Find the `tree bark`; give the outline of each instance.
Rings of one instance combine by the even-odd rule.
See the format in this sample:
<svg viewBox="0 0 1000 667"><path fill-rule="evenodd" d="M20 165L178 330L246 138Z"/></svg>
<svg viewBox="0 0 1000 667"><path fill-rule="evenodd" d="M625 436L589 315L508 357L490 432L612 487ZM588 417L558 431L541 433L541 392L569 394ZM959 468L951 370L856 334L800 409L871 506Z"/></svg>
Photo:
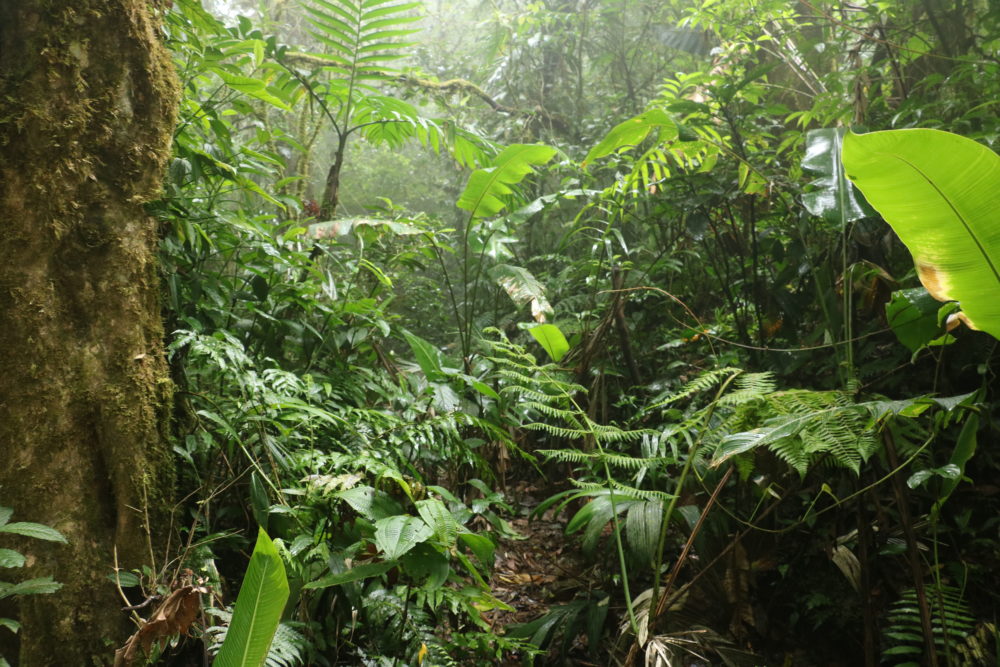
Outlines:
<svg viewBox="0 0 1000 667"><path fill-rule="evenodd" d="M29 557L24 576L52 575L65 586L56 594L27 596L21 600L21 667L102 665L108 663L127 629L121 601L109 579L115 556L125 569L155 563L173 488L173 469L167 437L171 388L163 353L156 257L156 225L142 206L156 196L169 155L179 93L169 56L161 43L148 0L0 0L0 504L14 507L15 520L41 522L62 531L68 545L26 540L16 544Z"/></svg>

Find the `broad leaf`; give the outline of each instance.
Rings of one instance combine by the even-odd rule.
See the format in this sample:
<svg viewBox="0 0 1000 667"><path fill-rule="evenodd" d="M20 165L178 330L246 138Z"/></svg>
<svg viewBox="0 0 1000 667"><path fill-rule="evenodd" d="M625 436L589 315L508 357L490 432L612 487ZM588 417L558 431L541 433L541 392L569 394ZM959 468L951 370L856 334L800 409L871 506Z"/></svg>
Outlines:
<svg viewBox="0 0 1000 667"><path fill-rule="evenodd" d="M283 563L273 543L263 529L259 529L258 537L243 584L239 593L226 639L214 663L215 667L256 667L263 664L289 595L289 589Z"/></svg>
<svg viewBox="0 0 1000 667"><path fill-rule="evenodd" d="M551 324L541 324L528 329L532 336L545 350L548 355L554 362L558 363L565 355L569 349L569 344L559 328Z"/></svg>
<svg viewBox="0 0 1000 667"><path fill-rule="evenodd" d="M473 552L478 560L486 567L492 567L495 548L494 542L484 535L470 532L462 532L459 536L461 541Z"/></svg>
<svg viewBox="0 0 1000 667"><path fill-rule="evenodd" d="M427 379L433 382L447 379L447 375L443 369L440 351L431 343L403 329L403 334L409 344L417 362Z"/></svg>
<svg viewBox="0 0 1000 667"><path fill-rule="evenodd" d="M66 543L65 537L56 530L41 524L26 522L16 522L0 526L0 532L7 533L16 534L42 540Z"/></svg>
<svg viewBox="0 0 1000 667"><path fill-rule="evenodd" d="M1000 337L1000 225L996 225L996 213L1000 208L1000 156L976 142L950 133L926 129L908 129L847 136L844 141L843 158L848 176L892 227L912 253L920 280L932 296L941 301L958 301L963 311L960 318L970 326Z"/></svg>
<svg viewBox="0 0 1000 667"><path fill-rule="evenodd" d="M0 599L2 599L16 595L45 594L53 593L61 588L63 584L55 582L51 577L43 577L20 582L16 584L9 584L4 582L0 582Z"/></svg>
<svg viewBox="0 0 1000 667"><path fill-rule="evenodd" d="M236 91L260 100L289 112L292 108L284 101L279 98L269 90L265 82L261 80L231 73L221 68L211 68L228 87Z"/></svg>
<svg viewBox="0 0 1000 667"><path fill-rule="evenodd" d="M458 522L444 503L434 497L416 502L418 512L428 526L433 529L435 537L444 547L451 548L455 546L458 534Z"/></svg>
<svg viewBox="0 0 1000 667"><path fill-rule="evenodd" d="M642 563L649 565L653 562L658 542L663 513L663 503L658 500L649 500L635 503L629 507L626 517L626 533L630 547Z"/></svg>
<svg viewBox="0 0 1000 667"><path fill-rule="evenodd" d="M401 513L402 509L398 503L385 492L369 486L358 486L335 494L350 505L359 515L372 522Z"/></svg>
<svg viewBox="0 0 1000 667"><path fill-rule="evenodd" d="M871 208L845 175L841 157L843 138L847 128L826 128L808 131L806 135L806 152L801 164L803 169L818 176L809 184L814 188L802 195L802 202L809 213L841 226L873 214Z"/></svg>
<svg viewBox="0 0 1000 667"><path fill-rule="evenodd" d="M422 519L406 515L397 515L380 520L375 523L375 531L374 536L376 545L387 560L395 560L406 553L418 544L427 540L434 532Z"/></svg>
<svg viewBox="0 0 1000 667"><path fill-rule="evenodd" d="M643 142L653 130L659 130L661 142L677 138L679 132L676 122L664 111L660 109L652 109L621 123L608 132L604 139L589 151L582 164L586 166L595 159L599 159L624 148L634 147Z"/></svg>
<svg viewBox="0 0 1000 667"><path fill-rule="evenodd" d="M495 215L504 209L506 205L504 198L513 193L512 187L520 182L533 171L533 167L549 162L556 153L556 149L542 144L511 144L494 160L494 166L477 170L471 175L466 187L457 203L458 207L471 212L473 218L483 218Z"/></svg>
<svg viewBox="0 0 1000 667"><path fill-rule="evenodd" d="M13 550L4 548L0 548L0 567L7 568L18 568L23 566L26 560L22 554Z"/></svg>
<svg viewBox="0 0 1000 667"><path fill-rule="evenodd" d="M914 352L922 348L945 332L938 319L938 312L943 306L922 287L893 291L891 301L885 305L887 321L900 342Z"/></svg>
<svg viewBox="0 0 1000 667"><path fill-rule="evenodd" d="M402 558L400 562L402 567L409 576L421 583L421 587L425 590L432 590L438 588L446 582L451 571L450 559L426 542L416 546Z"/></svg>
<svg viewBox="0 0 1000 667"><path fill-rule="evenodd" d="M553 313L551 306L545 295L545 288L530 271L522 267L506 264L497 264L490 269L491 275L498 285L506 292L513 302L520 306L530 304L532 318L538 322L544 322L547 316Z"/></svg>
<svg viewBox="0 0 1000 667"><path fill-rule="evenodd" d="M361 580L381 575L396 566L396 561L382 561L374 563L366 563L352 567L343 572L329 574L317 580L308 583L302 588L309 589L321 589Z"/></svg>

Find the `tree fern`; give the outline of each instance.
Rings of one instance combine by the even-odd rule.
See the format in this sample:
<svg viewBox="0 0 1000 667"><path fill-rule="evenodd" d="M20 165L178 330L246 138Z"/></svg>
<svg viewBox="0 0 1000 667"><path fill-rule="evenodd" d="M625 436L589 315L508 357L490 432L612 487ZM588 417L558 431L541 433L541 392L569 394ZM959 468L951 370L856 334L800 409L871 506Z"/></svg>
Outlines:
<svg viewBox="0 0 1000 667"><path fill-rule="evenodd" d="M324 49L311 51L288 51L281 56L281 62L317 103L336 134L336 148L327 174L320 214L325 220L334 217L339 201L340 178L349 137L357 132L371 141L397 146L410 139L416 139L436 152L448 145L459 164L472 167L485 164L496 151L492 144L469 130L456 128L453 123L423 118L413 105L384 92L385 87L395 84L400 71L392 65L406 56L406 51L415 44L406 40L418 30L411 26L420 19L421 2L390 0L305 0L304 5L312 29L311 34Z"/></svg>
<svg viewBox="0 0 1000 667"><path fill-rule="evenodd" d="M405 57L402 50L413 44L397 41L418 31L407 27L421 18L412 11L422 6L421 2L396 2L389 0L309 0L304 7L315 30L311 34L321 43L328 47L327 51L307 54L324 63L324 68L335 74L344 94L350 95L353 88L365 82L384 81L396 71L386 63Z"/></svg>

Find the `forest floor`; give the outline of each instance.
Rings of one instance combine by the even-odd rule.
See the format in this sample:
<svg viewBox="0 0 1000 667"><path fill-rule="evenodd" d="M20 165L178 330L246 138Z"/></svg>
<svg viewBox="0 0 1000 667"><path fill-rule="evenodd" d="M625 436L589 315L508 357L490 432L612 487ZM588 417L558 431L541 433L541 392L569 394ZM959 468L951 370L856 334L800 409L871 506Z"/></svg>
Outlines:
<svg viewBox="0 0 1000 667"><path fill-rule="evenodd" d="M519 482L507 490L508 500L517 513L510 523L523 539L501 539L496 551L493 575L489 582L495 597L509 606L512 610L495 609L483 614L494 629L499 630L536 620L548 612L552 607L572 601L578 593L593 588L598 580L595 566L585 561L575 540L565 534L566 512L557 515L552 508L538 517L533 516L535 509L548 492L525 482ZM587 660L586 638L582 635L571 638L565 664L585 666L598 664ZM523 664L521 657L516 655L503 664L512 666Z"/></svg>

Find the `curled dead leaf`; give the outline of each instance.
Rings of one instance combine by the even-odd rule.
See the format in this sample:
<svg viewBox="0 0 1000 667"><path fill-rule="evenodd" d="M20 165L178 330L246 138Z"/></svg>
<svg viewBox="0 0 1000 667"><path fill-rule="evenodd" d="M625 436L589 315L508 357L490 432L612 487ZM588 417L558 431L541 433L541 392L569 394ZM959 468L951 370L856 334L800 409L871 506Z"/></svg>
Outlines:
<svg viewBox="0 0 1000 667"><path fill-rule="evenodd" d="M144 622L140 627L115 654L115 667L131 667L137 658L140 646L145 654L149 655L153 642L160 641L161 648L169 638L179 634L187 634L191 625L197 617L201 609L200 595L208 593L208 589L203 586L186 585L173 591L160 605L149 620Z"/></svg>

